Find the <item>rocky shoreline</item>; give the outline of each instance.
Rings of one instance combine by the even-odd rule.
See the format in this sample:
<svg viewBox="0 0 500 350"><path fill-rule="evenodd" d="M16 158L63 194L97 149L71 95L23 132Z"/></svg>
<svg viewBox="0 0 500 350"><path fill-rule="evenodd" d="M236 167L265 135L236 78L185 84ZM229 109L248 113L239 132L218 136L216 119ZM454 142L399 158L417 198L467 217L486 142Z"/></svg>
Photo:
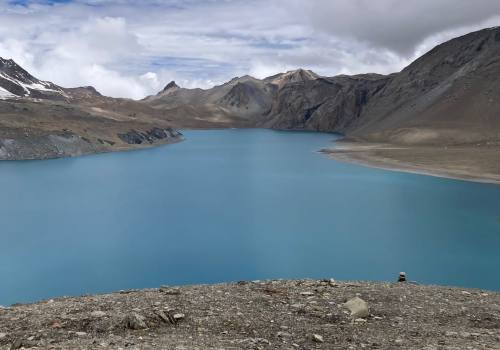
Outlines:
<svg viewBox="0 0 500 350"><path fill-rule="evenodd" d="M484 291L400 283L347 282L304 280L290 281L241 282L233 284L205 285L124 291L102 295L58 298L37 303L0 308L0 349L262 349L500 349L500 293Z"/></svg>
<svg viewBox="0 0 500 350"><path fill-rule="evenodd" d="M0 134L0 160L39 160L70 157L111 152L145 148L179 142L183 140L183 135L179 132L170 128L163 128L153 127L144 131L132 129L116 136L119 140L113 140L97 138L90 138L66 131L47 133L43 133L39 135L19 135L3 137Z"/></svg>

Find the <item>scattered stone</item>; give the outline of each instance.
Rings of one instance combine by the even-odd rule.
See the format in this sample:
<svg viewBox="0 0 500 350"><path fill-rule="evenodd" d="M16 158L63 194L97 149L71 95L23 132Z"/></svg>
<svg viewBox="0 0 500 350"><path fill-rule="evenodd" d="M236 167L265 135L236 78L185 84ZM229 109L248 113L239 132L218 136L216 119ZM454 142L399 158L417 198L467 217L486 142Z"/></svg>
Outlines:
<svg viewBox="0 0 500 350"><path fill-rule="evenodd" d="M176 287L174 288L167 286L161 286L159 291L167 295L180 295L181 293L180 289Z"/></svg>
<svg viewBox="0 0 500 350"><path fill-rule="evenodd" d="M7 334L5 333L0 333L0 340L6 338L7 336Z"/></svg>
<svg viewBox="0 0 500 350"><path fill-rule="evenodd" d="M31 341L27 340L19 339L18 337L12 344L10 348L10 350L15 350L23 348L26 349L31 348L36 346L37 344Z"/></svg>
<svg viewBox="0 0 500 350"><path fill-rule="evenodd" d="M96 310L98 311L95 311L91 312L91 316L96 318L100 318L106 316L106 313L102 311Z"/></svg>
<svg viewBox="0 0 500 350"><path fill-rule="evenodd" d="M309 291L306 291L299 293L303 296L312 296L316 293Z"/></svg>
<svg viewBox="0 0 500 350"><path fill-rule="evenodd" d="M76 332L74 333L78 336L85 336L88 334L85 332Z"/></svg>
<svg viewBox="0 0 500 350"><path fill-rule="evenodd" d="M324 338L322 336L317 334L313 334L313 339L312 337L313 341L314 341L318 343L324 343Z"/></svg>
<svg viewBox="0 0 500 350"><path fill-rule="evenodd" d="M446 331L445 334L445 336L450 337L455 337L459 334L457 332L453 331Z"/></svg>
<svg viewBox="0 0 500 350"><path fill-rule="evenodd" d="M177 313L173 315L173 319L177 322L178 322L183 319L185 318L185 314L181 313Z"/></svg>
<svg viewBox="0 0 500 350"><path fill-rule="evenodd" d="M355 319L361 318L365 318L369 316L369 311L368 304L362 299L358 297L354 297L356 298L351 299L344 304L344 306L350 310L351 314L351 316Z"/></svg>
<svg viewBox="0 0 500 350"><path fill-rule="evenodd" d="M174 323L174 321L172 317L169 317L170 315L165 314L163 311L159 310L155 313L166 323Z"/></svg>
<svg viewBox="0 0 500 350"><path fill-rule="evenodd" d="M21 348L22 346L23 348L23 343L22 339L16 339L12 344L10 348L10 350L16 350Z"/></svg>
<svg viewBox="0 0 500 350"><path fill-rule="evenodd" d="M145 317L136 313L132 313L125 318L125 327L129 329L136 330L144 329L148 327L147 326L145 322Z"/></svg>
<svg viewBox="0 0 500 350"><path fill-rule="evenodd" d="M277 333L277 337L280 338L288 338L292 336L291 334L286 332L281 331Z"/></svg>

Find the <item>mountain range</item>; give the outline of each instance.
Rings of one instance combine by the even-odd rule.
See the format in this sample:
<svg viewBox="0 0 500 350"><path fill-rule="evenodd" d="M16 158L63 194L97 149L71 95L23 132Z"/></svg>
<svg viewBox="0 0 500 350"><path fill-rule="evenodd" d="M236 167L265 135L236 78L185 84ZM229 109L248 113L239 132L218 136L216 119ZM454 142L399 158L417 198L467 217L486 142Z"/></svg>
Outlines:
<svg viewBox="0 0 500 350"><path fill-rule="evenodd" d="M171 82L159 93L137 101L103 96L92 87L66 88L35 78L11 60L0 59L0 158L9 159L40 158L106 151L148 146L160 142L176 141L181 136L173 129L192 128L257 127L288 130L309 130L342 133L345 141L358 145L384 144L386 149L405 149L413 147L446 149L455 147L491 149L500 146L500 78L500 28L489 28L456 38L437 46L399 72L387 75L374 74L344 75L325 77L308 70L299 69L261 79L249 76L237 77L226 83L209 89L185 89ZM39 142L45 146L37 149Z"/></svg>

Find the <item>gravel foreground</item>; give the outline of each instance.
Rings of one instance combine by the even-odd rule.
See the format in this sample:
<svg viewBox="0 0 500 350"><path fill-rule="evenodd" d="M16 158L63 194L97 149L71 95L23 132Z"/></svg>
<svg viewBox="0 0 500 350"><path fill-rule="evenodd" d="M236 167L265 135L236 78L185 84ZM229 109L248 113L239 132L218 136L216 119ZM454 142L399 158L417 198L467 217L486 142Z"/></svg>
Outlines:
<svg viewBox="0 0 500 350"><path fill-rule="evenodd" d="M0 309L0 349L203 349L461 349L500 349L500 293L400 283L347 282L300 280L288 281L241 282L232 284L189 286L178 288L165 286L158 289L125 291L103 295L60 298L27 305L16 305ZM358 297L367 303L369 311L347 309L345 303Z"/></svg>

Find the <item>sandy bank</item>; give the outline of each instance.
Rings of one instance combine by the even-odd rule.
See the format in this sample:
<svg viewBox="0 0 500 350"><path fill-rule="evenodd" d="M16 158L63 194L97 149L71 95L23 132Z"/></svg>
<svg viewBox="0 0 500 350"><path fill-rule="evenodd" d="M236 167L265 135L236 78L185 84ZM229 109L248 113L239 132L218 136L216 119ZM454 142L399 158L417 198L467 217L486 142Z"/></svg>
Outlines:
<svg viewBox="0 0 500 350"><path fill-rule="evenodd" d="M500 184L500 150L496 147L484 147L462 146L447 147L417 146L413 147L382 144L347 142L337 142L337 147L320 150L335 160L353 163L389 170L406 172L455 179L486 183Z"/></svg>

